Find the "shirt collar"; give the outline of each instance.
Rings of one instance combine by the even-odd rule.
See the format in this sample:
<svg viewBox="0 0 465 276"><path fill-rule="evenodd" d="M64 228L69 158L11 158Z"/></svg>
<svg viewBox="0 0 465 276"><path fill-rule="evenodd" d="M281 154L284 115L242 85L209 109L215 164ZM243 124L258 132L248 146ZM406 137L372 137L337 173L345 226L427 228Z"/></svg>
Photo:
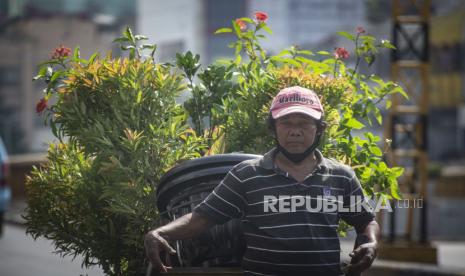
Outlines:
<svg viewBox="0 0 465 276"><path fill-rule="evenodd" d="M277 153L278 153L278 149L276 147L266 153L260 161L260 166L266 169L273 170L275 170L274 159ZM318 149L315 149L315 154L318 160L318 165L317 163L316 169L323 169L328 168L328 164L326 159Z"/></svg>

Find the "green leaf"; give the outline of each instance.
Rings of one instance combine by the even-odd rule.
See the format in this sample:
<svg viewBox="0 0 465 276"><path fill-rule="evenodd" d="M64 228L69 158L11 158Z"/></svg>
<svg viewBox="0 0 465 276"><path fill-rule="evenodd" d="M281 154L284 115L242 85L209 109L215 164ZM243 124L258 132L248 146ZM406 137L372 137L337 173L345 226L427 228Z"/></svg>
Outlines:
<svg viewBox="0 0 465 276"><path fill-rule="evenodd" d="M236 57L238 54L239 56L242 49L243 45L242 45L241 41L238 41L236 44L235 49L235 53Z"/></svg>
<svg viewBox="0 0 465 276"><path fill-rule="evenodd" d="M291 58L282 58L281 61L285 63L290 64L297 67L301 67L301 64L295 60Z"/></svg>
<svg viewBox="0 0 465 276"><path fill-rule="evenodd" d="M382 156L382 151L377 146L373 145L374 146L369 146L369 148L370 152L377 156Z"/></svg>
<svg viewBox="0 0 465 276"><path fill-rule="evenodd" d="M330 55L332 54L326 51L318 51L317 54L322 55Z"/></svg>
<svg viewBox="0 0 465 276"><path fill-rule="evenodd" d="M76 60L80 59L80 49L78 45L74 50L73 55L73 59Z"/></svg>
<svg viewBox="0 0 465 276"><path fill-rule="evenodd" d="M271 35L272 34L273 34L272 30L267 26L265 25L261 28Z"/></svg>
<svg viewBox="0 0 465 276"><path fill-rule="evenodd" d="M374 63L375 59L375 55L371 53L367 53L369 54L364 55L364 59L368 65L369 66L370 66Z"/></svg>
<svg viewBox="0 0 465 276"><path fill-rule="evenodd" d="M392 105L392 101L388 99L386 101L386 109L390 109L391 105Z"/></svg>
<svg viewBox="0 0 465 276"><path fill-rule="evenodd" d="M337 31L337 34L346 38L352 41L355 41L355 36L347 32L343 31L339 31L338 33Z"/></svg>
<svg viewBox="0 0 465 276"><path fill-rule="evenodd" d="M384 82L379 76L372 74L374 75L371 75L370 74L369 79L379 84L383 84Z"/></svg>
<svg viewBox="0 0 465 276"><path fill-rule="evenodd" d="M396 178L400 177L404 172L404 168L400 167L395 167L391 168L391 170Z"/></svg>
<svg viewBox="0 0 465 276"><path fill-rule="evenodd" d="M44 77L45 76L48 69L48 67L47 66L44 66L40 67L40 68L37 75L33 78L33 80L37 80Z"/></svg>
<svg viewBox="0 0 465 276"><path fill-rule="evenodd" d="M139 104L141 103L142 97L142 91L139 91L137 95L136 103Z"/></svg>
<svg viewBox="0 0 465 276"><path fill-rule="evenodd" d="M374 139L374 135L370 132L365 132L364 135L369 141L371 143L373 143L375 138Z"/></svg>
<svg viewBox="0 0 465 276"><path fill-rule="evenodd" d="M240 17L242 18L238 18L241 20L248 23L253 24L254 24L254 21L251 19L247 17Z"/></svg>
<svg viewBox="0 0 465 276"><path fill-rule="evenodd" d="M98 53L96 53L92 54L93 55L89 58L88 62L89 64L93 63L95 59L98 55Z"/></svg>
<svg viewBox="0 0 465 276"><path fill-rule="evenodd" d="M390 186L390 190L391 194L394 198L399 200L403 198L401 197L399 187L397 183L391 183Z"/></svg>
<svg viewBox="0 0 465 276"><path fill-rule="evenodd" d="M82 101L80 104L80 111L85 117L86 111L87 110L85 105Z"/></svg>
<svg viewBox="0 0 465 276"><path fill-rule="evenodd" d="M51 84L52 83L65 73L64 71L55 71L50 79Z"/></svg>
<svg viewBox="0 0 465 276"><path fill-rule="evenodd" d="M238 24L233 20L232 22L233 28L237 37L240 38L242 37L242 32ZM231 48L234 47L233 45Z"/></svg>
<svg viewBox="0 0 465 276"><path fill-rule="evenodd" d="M377 108L374 109L375 117L379 125L383 124L382 123L382 115L379 109Z"/></svg>
<svg viewBox="0 0 465 276"><path fill-rule="evenodd" d="M125 42L129 42L130 40L128 38L124 37L119 37L121 38L117 38L112 41L113 43L118 42L118 43Z"/></svg>
<svg viewBox="0 0 465 276"><path fill-rule="evenodd" d="M230 28L221 28L217 30L213 33L216 34L227 33L231 33L232 31L232 29Z"/></svg>
<svg viewBox="0 0 465 276"><path fill-rule="evenodd" d="M354 129L360 129L366 126L360 122L356 119L355 118L351 118L347 121L346 126L347 126Z"/></svg>
<svg viewBox="0 0 465 276"><path fill-rule="evenodd" d="M153 58L157 49L157 45L155 44L153 44L153 48L151 52L150 53L151 57Z"/></svg>
<svg viewBox="0 0 465 276"><path fill-rule="evenodd" d="M316 64L315 63L313 60L309 59L299 56L295 58L295 60L300 62L302 63L306 63L312 65Z"/></svg>
<svg viewBox="0 0 465 276"><path fill-rule="evenodd" d="M372 36L368 35L365 35L358 37L363 40L364 43L370 44L376 40L376 38Z"/></svg>
<svg viewBox="0 0 465 276"><path fill-rule="evenodd" d="M136 41L143 40L147 40L149 39L145 36L141 35L135 35L134 37Z"/></svg>
<svg viewBox="0 0 465 276"><path fill-rule="evenodd" d="M301 55L306 55L310 56L314 55L312 51L306 50L300 50L296 52Z"/></svg>
<svg viewBox="0 0 465 276"><path fill-rule="evenodd" d="M396 47L392 44L391 44L389 40L383 40L385 39L381 40L380 48L381 47L390 49L394 49L395 51Z"/></svg>
<svg viewBox="0 0 465 276"><path fill-rule="evenodd" d="M142 50L143 49L154 49L155 47L155 45L153 44L144 44L140 46Z"/></svg>
<svg viewBox="0 0 465 276"><path fill-rule="evenodd" d="M57 125L55 123L51 123L50 125L52 130L52 134L53 133L55 137L58 137Z"/></svg>
<svg viewBox="0 0 465 276"><path fill-rule="evenodd" d="M290 51L288 49L284 49L286 50L283 50L277 55L274 57L281 57L287 55L292 55Z"/></svg>
<svg viewBox="0 0 465 276"><path fill-rule="evenodd" d="M368 167L365 167L363 170L362 174L360 175L362 179L369 179L373 174L373 169Z"/></svg>
<svg viewBox="0 0 465 276"><path fill-rule="evenodd" d="M129 45L127 46L121 46L121 49L124 50L135 49L135 46Z"/></svg>
<svg viewBox="0 0 465 276"><path fill-rule="evenodd" d="M397 84L395 84L395 88L392 90L391 90L390 94L396 93L400 93L404 98L409 99L409 96L408 95L402 87Z"/></svg>
<svg viewBox="0 0 465 276"><path fill-rule="evenodd" d="M233 61L237 64L240 64L242 59L241 55L236 55L236 59Z"/></svg>
<svg viewBox="0 0 465 276"><path fill-rule="evenodd" d="M357 145L361 146L365 144L366 144L366 140L364 140L359 137L354 137L353 140Z"/></svg>
<svg viewBox="0 0 465 276"><path fill-rule="evenodd" d="M134 45L136 44L135 38L134 37L132 31L128 25L124 33L125 36L129 41L130 42Z"/></svg>

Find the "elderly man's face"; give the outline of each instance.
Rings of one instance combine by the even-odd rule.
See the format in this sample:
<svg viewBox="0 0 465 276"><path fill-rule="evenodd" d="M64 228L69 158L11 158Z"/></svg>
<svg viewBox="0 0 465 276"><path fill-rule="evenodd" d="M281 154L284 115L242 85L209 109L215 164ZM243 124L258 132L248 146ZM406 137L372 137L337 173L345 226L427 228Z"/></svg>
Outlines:
<svg viewBox="0 0 465 276"><path fill-rule="evenodd" d="M277 139L280 145L285 148L288 152L293 153L302 153L313 144L317 131L317 121L310 117L304 114L294 113L295 114L290 114L277 119L276 122L276 133Z"/></svg>

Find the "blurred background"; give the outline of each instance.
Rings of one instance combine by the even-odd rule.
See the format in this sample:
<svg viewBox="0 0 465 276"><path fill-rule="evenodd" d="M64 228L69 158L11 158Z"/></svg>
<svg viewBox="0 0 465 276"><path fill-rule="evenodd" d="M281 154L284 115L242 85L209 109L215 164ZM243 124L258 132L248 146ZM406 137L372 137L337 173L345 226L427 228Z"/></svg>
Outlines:
<svg viewBox="0 0 465 276"><path fill-rule="evenodd" d="M412 48L419 47L426 51L420 61L428 65L428 76L410 74L408 80L396 77L392 64L400 59L387 50L380 52L372 68L360 68L364 72L374 73L385 79L396 79L404 86L427 85L418 93L426 93L427 109L423 136L428 164L412 175L425 174L428 199L428 208L424 215L411 216L406 212L397 212L397 218L384 216L383 231L386 238L409 235L408 240L422 240L423 236L417 228L426 227L427 240L437 245L453 247L453 260L457 254L465 254L465 218L461 212L465 207L465 62L465 1L453 0L412 1L412 10L427 4L428 16L427 30L397 29L399 21L392 16L397 1L385 0L161 0L0 0L0 138L8 155L8 184L12 192L12 201L5 215L6 222L16 226L21 223L20 213L24 207L24 176L32 166L44 162L48 143L54 142L52 133L34 109L43 94L43 83L31 81L37 70L37 65L50 57L53 49L61 45L72 48L80 46L82 56L87 58L96 50L103 55L110 51L116 56L121 55L119 48L111 42L129 25L135 33L148 36L158 47L156 59L163 62L172 61L177 52L191 51L200 54L202 64L206 65L220 58L232 57L234 53L227 45L234 39L230 34L214 35L214 30L231 25L231 20L244 16L253 17L254 11L263 11L269 15L268 25L274 31L262 44L269 54L276 54L285 48L295 45L302 49L332 51L336 46L351 49L352 44L336 34L337 30L355 33L357 26L363 26L369 35L393 41L397 31L409 33L410 39L405 40L403 47ZM3 251L6 244L17 245L6 236L0 241L0 272L6 264L1 259L15 251ZM385 124L372 130L380 136L392 134ZM407 221L413 221L410 230L406 229ZM39 249L49 252L54 248L44 244L47 249ZM459 261L451 266L465 267ZM22 236L15 232L11 238ZM356 63L352 56L348 63ZM393 226L394 219L400 220Z"/></svg>

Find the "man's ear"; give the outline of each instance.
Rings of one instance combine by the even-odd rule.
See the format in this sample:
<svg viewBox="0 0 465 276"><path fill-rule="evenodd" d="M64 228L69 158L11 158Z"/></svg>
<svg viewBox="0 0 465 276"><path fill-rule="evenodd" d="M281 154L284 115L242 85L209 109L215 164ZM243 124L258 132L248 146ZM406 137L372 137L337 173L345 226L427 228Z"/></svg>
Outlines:
<svg viewBox="0 0 465 276"><path fill-rule="evenodd" d="M325 130L327 126L327 123L325 121L321 121L318 123L318 127L317 131L319 134L323 134L323 133Z"/></svg>

